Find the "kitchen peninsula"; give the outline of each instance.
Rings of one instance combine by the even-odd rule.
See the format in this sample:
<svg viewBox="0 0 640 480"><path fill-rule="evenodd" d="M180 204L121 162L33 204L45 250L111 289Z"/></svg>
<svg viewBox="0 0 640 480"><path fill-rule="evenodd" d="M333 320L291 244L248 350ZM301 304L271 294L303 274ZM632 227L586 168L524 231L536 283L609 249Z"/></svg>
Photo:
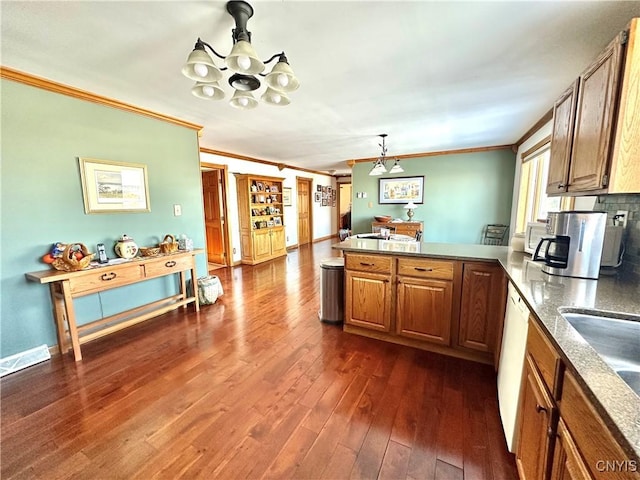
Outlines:
<svg viewBox="0 0 640 480"><path fill-rule="evenodd" d="M529 333L539 331L557 360L551 374L556 380L550 395L553 407L549 410L536 403L533 415L546 415L550 430L544 428L540 448L547 451L538 456L544 467L556 473L567 464L566 437L575 443L593 478L600 478L598 460L622 461L618 469L628 468L608 478L637 478L640 467L640 398L560 314L558 308L565 307L640 315L640 286L635 278L601 277L598 281L547 275L525 254L513 251L507 247L387 241L353 237L333 246L343 252L345 259L345 331L480 361L497 363L500 347L507 281L512 283L526 303L531 313ZM612 445L610 450L593 450L593 439L599 436L599 443ZM587 425L593 416L593 429L585 438L579 424ZM579 423L575 418L579 399L581 407ZM570 391L575 382L578 388Z"/></svg>

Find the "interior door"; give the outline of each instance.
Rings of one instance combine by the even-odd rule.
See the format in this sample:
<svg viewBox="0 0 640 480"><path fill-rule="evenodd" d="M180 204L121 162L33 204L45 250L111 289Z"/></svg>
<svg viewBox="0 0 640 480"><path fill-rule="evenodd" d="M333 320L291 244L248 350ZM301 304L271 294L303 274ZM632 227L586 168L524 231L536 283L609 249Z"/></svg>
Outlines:
<svg viewBox="0 0 640 480"><path fill-rule="evenodd" d="M215 169L208 171L203 171L202 176L205 222L208 262L219 264L226 265L226 255L224 229L224 219L222 213L222 204L221 171Z"/></svg>
<svg viewBox="0 0 640 480"><path fill-rule="evenodd" d="M311 243L312 238L311 194L311 187L312 183L311 179L299 178L297 180L297 197L298 219L298 245L303 245Z"/></svg>

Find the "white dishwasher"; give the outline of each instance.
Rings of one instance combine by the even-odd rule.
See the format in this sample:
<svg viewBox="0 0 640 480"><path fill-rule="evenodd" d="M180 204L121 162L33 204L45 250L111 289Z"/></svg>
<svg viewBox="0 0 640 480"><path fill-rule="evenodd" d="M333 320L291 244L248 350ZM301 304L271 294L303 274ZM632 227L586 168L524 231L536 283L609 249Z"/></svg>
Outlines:
<svg viewBox="0 0 640 480"><path fill-rule="evenodd" d="M504 324L503 335L497 380L498 388L498 395L500 415L509 452L514 452L515 448L514 442L516 435L515 427L525 353L529 311L525 303L520 297L513 284L509 282L508 289L508 296Z"/></svg>

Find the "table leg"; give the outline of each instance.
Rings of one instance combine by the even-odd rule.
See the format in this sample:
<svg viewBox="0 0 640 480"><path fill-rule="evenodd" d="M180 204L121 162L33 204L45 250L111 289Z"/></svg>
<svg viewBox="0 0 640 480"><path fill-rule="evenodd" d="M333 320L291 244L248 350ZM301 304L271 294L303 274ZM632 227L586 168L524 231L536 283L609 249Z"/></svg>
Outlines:
<svg viewBox="0 0 640 480"><path fill-rule="evenodd" d="M82 356L80 346L78 333L75 316L75 313L73 305L73 299L70 290L69 280L65 280L61 282L62 284L62 289L65 307L66 308L67 318L75 360L76 361L82 360Z"/></svg>
<svg viewBox="0 0 640 480"><path fill-rule="evenodd" d="M53 313L58 343L58 348L61 355L65 353L69 350L69 344L65 327L65 313L64 302L60 296L56 291L56 283L50 283L49 285L52 304L53 306Z"/></svg>
<svg viewBox="0 0 640 480"><path fill-rule="evenodd" d="M191 272L191 278L192 284L194 288L194 294L195 298L194 302L195 306L195 311L199 313L199 300L198 289L196 272L195 261L194 261L192 265Z"/></svg>

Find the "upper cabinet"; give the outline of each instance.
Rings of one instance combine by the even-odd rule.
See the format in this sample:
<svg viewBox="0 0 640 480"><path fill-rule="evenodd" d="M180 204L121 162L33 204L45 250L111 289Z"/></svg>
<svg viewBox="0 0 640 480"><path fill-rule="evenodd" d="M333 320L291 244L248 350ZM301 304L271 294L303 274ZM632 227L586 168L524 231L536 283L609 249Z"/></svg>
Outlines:
<svg viewBox="0 0 640 480"><path fill-rule="evenodd" d="M640 192L640 119L640 42L637 35L637 19L633 19L628 30L620 33L554 104L554 115L547 195L589 195L607 193L630 193Z"/></svg>

